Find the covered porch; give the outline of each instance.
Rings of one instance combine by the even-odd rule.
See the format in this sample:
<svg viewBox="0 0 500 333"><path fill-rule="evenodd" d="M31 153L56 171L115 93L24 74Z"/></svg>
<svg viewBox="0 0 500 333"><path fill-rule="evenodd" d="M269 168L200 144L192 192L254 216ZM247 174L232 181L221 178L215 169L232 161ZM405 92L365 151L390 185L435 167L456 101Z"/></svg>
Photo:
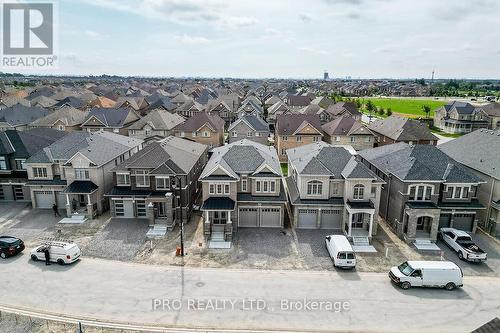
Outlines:
<svg viewBox="0 0 500 333"><path fill-rule="evenodd" d="M346 205L347 217L347 221L344 226L344 232L349 239L353 239L353 237L365 237L371 239L373 231L373 227L375 210L373 203L371 201L365 202L356 202L348 201Z"/></svg>
<svg viewBox="0 0 500 333"><path fill-rule="evenodd" d="M66 212L67 216L80 215L84 215L88 218L92 219L98 215L99 211L97 201L98 201L97 194L98 186L90 181L75 181L62 190L66 198Z"/></svg>
<svg viewBox="0 0 500 333"><path fill-rule="evenodd" d="M416 240L436 241L439 224L440 210L436 205L431 202L408 202L404 211L403 222L399 231L401 237L407 242L413 242Z"/></svg>
<svg viewBox="0 0 500 333"><path fill-rule="evenodd" d="M221 197L222 198L215 197L206 199L201 208L203 212L203 216L204 234L212 241L231 241L232 237L233 225L232 217L234 217L235 203L232 199Z"/></svg>

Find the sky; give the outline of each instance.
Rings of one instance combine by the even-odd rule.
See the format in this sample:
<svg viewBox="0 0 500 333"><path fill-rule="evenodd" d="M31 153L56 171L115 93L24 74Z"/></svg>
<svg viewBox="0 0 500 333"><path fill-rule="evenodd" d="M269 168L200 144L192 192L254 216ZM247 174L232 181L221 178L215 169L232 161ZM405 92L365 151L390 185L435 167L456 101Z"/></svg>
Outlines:
<svg viewBox="0 0 500 333"><path fill-rule="evenodd" d="M430 78L434 69L436 78L500 78L500 1L493 0L231 0L60 0L59 5L59 63L58 74L99 75L182 76L261 78L321 78L325 69L331 77L374 78Z"/></svg>

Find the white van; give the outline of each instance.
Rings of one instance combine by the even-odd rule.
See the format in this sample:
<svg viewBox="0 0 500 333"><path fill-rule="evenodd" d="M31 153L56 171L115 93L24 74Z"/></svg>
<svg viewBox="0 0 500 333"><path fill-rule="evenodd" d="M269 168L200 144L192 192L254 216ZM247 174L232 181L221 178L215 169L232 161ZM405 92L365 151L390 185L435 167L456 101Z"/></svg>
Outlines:
<svg viewBox="0 0 500 333"><path fill-rule="evenodd" d="M45 256L44 249L48 248L50 256L50 261L55 262L61 265L68 264L72 263L79 259L81 255L81 250L75 243L66 241L47 241L42 244L38 246L31 250L30 254L33 261L42 260L40 261L45 261Z"/></svg>
<svg viewBox="0 0 500 333"><path fill-rule="evenodd" d="M392 267L389 273L390 279L404 289L408 289L411 287L436 287L443 288L450 290L463 286L463 274L460 268L455 263L448 261L407 261L398 266Z"/></svg>
<svg viewBox="0 0 500 333"><path fill-rule="evenodd" d="M351 245L346 237L342 235L330 235L325 238L326 247L334 263L334 267L350 268L354 268L356 264L356 257Z"/></svg>

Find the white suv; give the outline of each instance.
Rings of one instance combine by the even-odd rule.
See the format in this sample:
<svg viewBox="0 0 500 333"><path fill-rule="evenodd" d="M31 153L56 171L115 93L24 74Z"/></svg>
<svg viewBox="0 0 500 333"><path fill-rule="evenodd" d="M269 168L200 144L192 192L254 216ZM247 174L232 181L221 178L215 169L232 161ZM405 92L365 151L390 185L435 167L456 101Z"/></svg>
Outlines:
<svg viewBox="0 0 500 333"><path fill-rule="evenodd" d="M45 254L44 249L48 247L51 262L55 262L61 265L68 264L72 263L79 259L81 255L81 251L79 247L73 242L61 241L47 241L42 244L38 246L31 250L30 254L33 261L39 261L37 260L45 261Z"/></svg>

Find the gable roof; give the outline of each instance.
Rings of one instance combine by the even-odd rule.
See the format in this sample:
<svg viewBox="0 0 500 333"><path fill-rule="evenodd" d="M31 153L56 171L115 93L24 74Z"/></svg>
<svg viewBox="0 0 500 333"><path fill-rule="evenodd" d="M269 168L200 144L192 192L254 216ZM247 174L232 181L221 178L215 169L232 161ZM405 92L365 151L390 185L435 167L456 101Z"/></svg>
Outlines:
<svg viewBox="0 0 500 333"><path fill-rule="evenodd" d="M246 124L252 129L255 131L260 132L264 132L269 131L269 124L268 124L261 118L255 115L246 115L241 117L236 120L229 126L228 131L230 131L235 128L238 124L242 123L242 122Z"/></svg>
<svg viewBox="0 0 500 333"><path fill-rule="evenodd" d="M369 179L380 180L377 176L363 164L355 159L355 153L351 146L335 146L322 141L306 145L300 147L287 149L288 162L292 164L299 174L314 175L327 175L336 179L345 179L350 178Z"/></svg>
<svg viewBox="0 0 500 333"><path fill-rule="evenodd" d="M206 145L201 144L173 136L169 136L159 141L154 142L148 145L115 168L112 171L126 170L131 169L151 169L151 174L187 174L194 166L207 149Z"/></svg>
<svg viewBox="0 0 500 333"><path fill-rule="evenodd" d="M454 110L455 110L460 114L472 114L474 111L475 107L471 104L467 102L454 101L452 102L447 104L443 106L447 112L448 113Z"/></svg>
<svg viewBox="0 0 500 333"><path fill-rule="evenodd" d="M334 136L336 135L340 136L359 135L373 135L373 133L365 126L361 123L357 121L353 118L348 116L341 116L321 126L323 130L327 135Z"/></svg>
<svg viewBox="0 0 500 333"><path fill-rule="evenodd" d="M381 134L393 140L398 141L438 140L438 138L432 134L427 125L416 120L393 115L387 118L378 120L369 124L368 128L373 131Z"/></svg>
<svg viewBox="0 0 500 333"><path fill-rule="evenodd" d="M39 151L67 134L66 132L59 131L52 129L38 128L40 129L32 129L24 131L8 130L0 132L0 154L3 155L13 154L13 158L28 158Z"/></svg>
<svg viewBox="0 0 500 333"><path fill-rule="evenodd" d="M349 102L338 102L336 103L331 105L327 107L326 112L330 113L330 114L335 116L343 114L347 112L348 113L353 116L361 116L361 112L358 109L355 103Z"/></svg>
<svg viewBox="0 0 500 333"><path fill-rule="evenodd" d="M272 147L266 146L250 140L245 139L223 146L212 149L212 155L200 177L202 179L209 177L212 173L220 167L227 172L230 177L237 179L239 178L238 174L251 174L256 173L266 165L268 169L273 170L273 174L277 176L281 176L281 170L276 150Z"/></svg>
<svg viewBox="0 0 500 333"><path fill-rule="evenodd" d="M458 162L454 160L435 146L431 145L410 145L403 142L398 143L360 151L359 155L368 161L384 173L388 172L403 180L441 181L451 183L477 183L483 181L468 170Z"/></svg>
<svg viewBox="0 0 500 333"><path fill-rule="evenodd" d="M42 108L36 107L27 107L20 104L17 104L11 107L5 108L0 110L0 122L5 122L12 126L16 126L28 124L36 120L49 114L50 111Z"/></svg>
<svg viewBox="0 0 500 333"><path fill-rule="evenodd" d="M73 96L69 96L58 102L59 103L54 104L54 107L70 106L76 108L84 108L87 104L85 101L79 98Z"/></svg>
<svg viewBox="0 0 500 333"><path fill-rule="evenodd" d="M279 135L293 135L300 127L304 127L304 122L311 125L315 129L319 132L322 133L321 123L318 115L288 114L282 114L277 116L276 123L276 130Z"/></svg>
<svg viewBox="0 0 500 333"><path fill-rule="evenodd" d="M217 115L210 115L205 112L200 112L187 119L185 122L176 126L176 130L189 132L196 131L204 125L207 124L211 127L217 132L221 131L224 127L225 121Z"/></svg>
<svg viewBox="0 0 500 333"><path fill-rule="evenodd" d="M452 158L461 163L473 169L500 180L500 129L494 130L480 129L439 145L438 148Z"/></svg>
<svg viewBox="0 0 500 333"><path fill-rule="evenodd" d="M55 124L59 119L67 126L74 126L82 124L86 117L87 112L68 106L56 110L44 117L38 119L32 122L30 126L44 126L49 127Z"/></svg>
<svg viewBox="0 0 500 333"><path fill-rule="evenodd" d="M93 117L97 119L104 125L107 127L116 128L121 128L126 125L125 121L130 113L135 113L132 108L92 108L88 113L85 119L82 124L83 127L87 121ZM136 115L138 119L140 117Z"/></svg>
<svg viewBox="0 0 500 333"><path fill-rule="evenodd" d="M135 130L142 129L148 123L153 129L160 130L171 130L176 126L184 122L185 118L180 115L175 113L171 113L163 109L155 109L142 118L132 124L128 129Z"/></svg>

